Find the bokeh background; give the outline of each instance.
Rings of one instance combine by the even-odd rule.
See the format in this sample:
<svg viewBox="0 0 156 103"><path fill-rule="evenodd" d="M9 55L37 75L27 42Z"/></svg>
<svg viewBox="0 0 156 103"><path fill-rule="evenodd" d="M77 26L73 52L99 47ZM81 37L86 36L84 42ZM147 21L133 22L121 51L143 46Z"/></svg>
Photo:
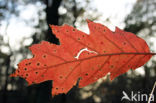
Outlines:
<svg viewBox="0 0 156 103"><path fill-rule="evenodd" d="M99 80L93 84L80 89L76 86L72 88L69 93L56 96L51 98L51 86L52 81L47 81L42 83L29 86L27 85L26 81L20 78L10 78L9 74L13 73L17 67L17 65L22 59L29 58L32 56L28 48L30 46L33 44L38 43L44 40L57 44L60 42L52 33L48 25L51 24L57 25L68 24L73 26L87 33L89 32L86 21L87 18L93 21L101 23L107 26L114 31L115 25L124 30L132 32L146 40L152 52L156 52L156 0L0 0L0 103L123 103L139 103L137 102L121 101L121 97L123 96L122 91L125 91L129 96L132 90L135 93L146 94L150 94L155 81L156 81L156 57L153 57L147 64L140 68L134 71L129 70L126 74L120 76L111 82L109 79L109 75ZM156 91L153 93L156 94Z"/></svg>

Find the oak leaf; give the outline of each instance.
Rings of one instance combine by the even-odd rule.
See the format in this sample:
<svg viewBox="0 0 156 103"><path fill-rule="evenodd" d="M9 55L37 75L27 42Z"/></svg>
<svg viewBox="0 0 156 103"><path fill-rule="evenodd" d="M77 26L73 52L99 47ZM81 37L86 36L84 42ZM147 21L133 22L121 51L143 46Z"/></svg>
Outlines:
<svg viewBox="0 0 156 103"><path fill-rule="evenodd" d="M76 84L78 79L80 78L79 85L80 89L81 88L88 85L93 83L107 74L110 73L110 78L113 79L118 76L126 72L130 69L135 69L143 65L155 54L151 53L148 46L144 40L138 37L132 33L123 31L118 28L116 28L115 32L110 31L107 27L98 23L95 23L89 20L87 20L90 32L89 35L74 28L68 25L61 26L57 26L51 25L50 26L53 32L60 41L60 45L52 44L46 41L43 41L39 44L35 44L30 47L33 55L33 58L22 60L18 65L18 69L11 76L15 77L18 76L24 78L30 85L34 83L40 83L44 81L53 80L52 92L52 96L62 93L66 93Z"/></svg>

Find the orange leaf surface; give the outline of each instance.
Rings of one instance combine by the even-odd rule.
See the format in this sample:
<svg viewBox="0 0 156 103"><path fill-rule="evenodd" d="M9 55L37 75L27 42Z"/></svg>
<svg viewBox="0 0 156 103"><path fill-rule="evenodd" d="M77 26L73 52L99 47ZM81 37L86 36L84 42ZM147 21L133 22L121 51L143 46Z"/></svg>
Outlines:
<svg viewBox="0 0 156 103"><path fill-rule="evenodd" d="M38 83L49 80L53 80L52 96L62 93L66 93L76 84L78 79L80 78L79 85L80 88L95 82L100 78L105 76L108 73L110 73L110 78L113 79L118 76L126 72L130 69L135 69L143 65L151 58L154 53L150 53L149 47L144 40L129 32L126 32L117 28L116 28L115 32L110 31L106 26L87 20L90 32L90 34L88 35L72 27L67 25L61 26L56 26L50 25L54 34L58 37L60 41L60 45L50 44L49 42L43 41L39 44L32 45L30 48L34 57L30 59L26 59L22 61L18 64L18 69L11 76L15 77L18 76L24 78L29 84ZM82 50L86 48L89 50ZM79 57L76 56L79 54Z"/></svg>

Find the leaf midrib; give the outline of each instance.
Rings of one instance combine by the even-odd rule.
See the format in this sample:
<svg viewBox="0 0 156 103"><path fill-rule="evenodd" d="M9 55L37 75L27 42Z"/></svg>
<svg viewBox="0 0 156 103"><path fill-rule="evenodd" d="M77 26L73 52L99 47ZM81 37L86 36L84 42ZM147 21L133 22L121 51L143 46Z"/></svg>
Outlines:
<svg viewBox="0 0 156 103"><path fill-rule="evenodd" d="M132 53L134 52L125 52L121 53L113 53L109 54L111 53L107 54L97 54L97 55L86 58L71 60L73 61L68 61L58 64L50 66L45 67L37 68L34 70L27 71L27 72L31 72L32 71L46 69L50 69L54 67L60 66L66 64L74 62L82 62L82 61L94 58L104 56L110 56L123 55L156 55L156 53L148 53L136 52Z"/></svg>

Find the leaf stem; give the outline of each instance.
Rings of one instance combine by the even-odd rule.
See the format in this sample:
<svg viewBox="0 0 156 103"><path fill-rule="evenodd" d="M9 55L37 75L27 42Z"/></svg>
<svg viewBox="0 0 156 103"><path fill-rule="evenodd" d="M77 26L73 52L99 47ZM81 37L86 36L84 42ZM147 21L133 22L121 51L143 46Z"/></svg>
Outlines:
<svg viewBox="0 0 156 103"><path fill-rule="evenodd" d="M156 86L156 80L153 87L153 88L150 94L150 96L148 100L148 103L150 103L154 90ZM155 52L155 54L156 54L156 53Z"/></svg>

